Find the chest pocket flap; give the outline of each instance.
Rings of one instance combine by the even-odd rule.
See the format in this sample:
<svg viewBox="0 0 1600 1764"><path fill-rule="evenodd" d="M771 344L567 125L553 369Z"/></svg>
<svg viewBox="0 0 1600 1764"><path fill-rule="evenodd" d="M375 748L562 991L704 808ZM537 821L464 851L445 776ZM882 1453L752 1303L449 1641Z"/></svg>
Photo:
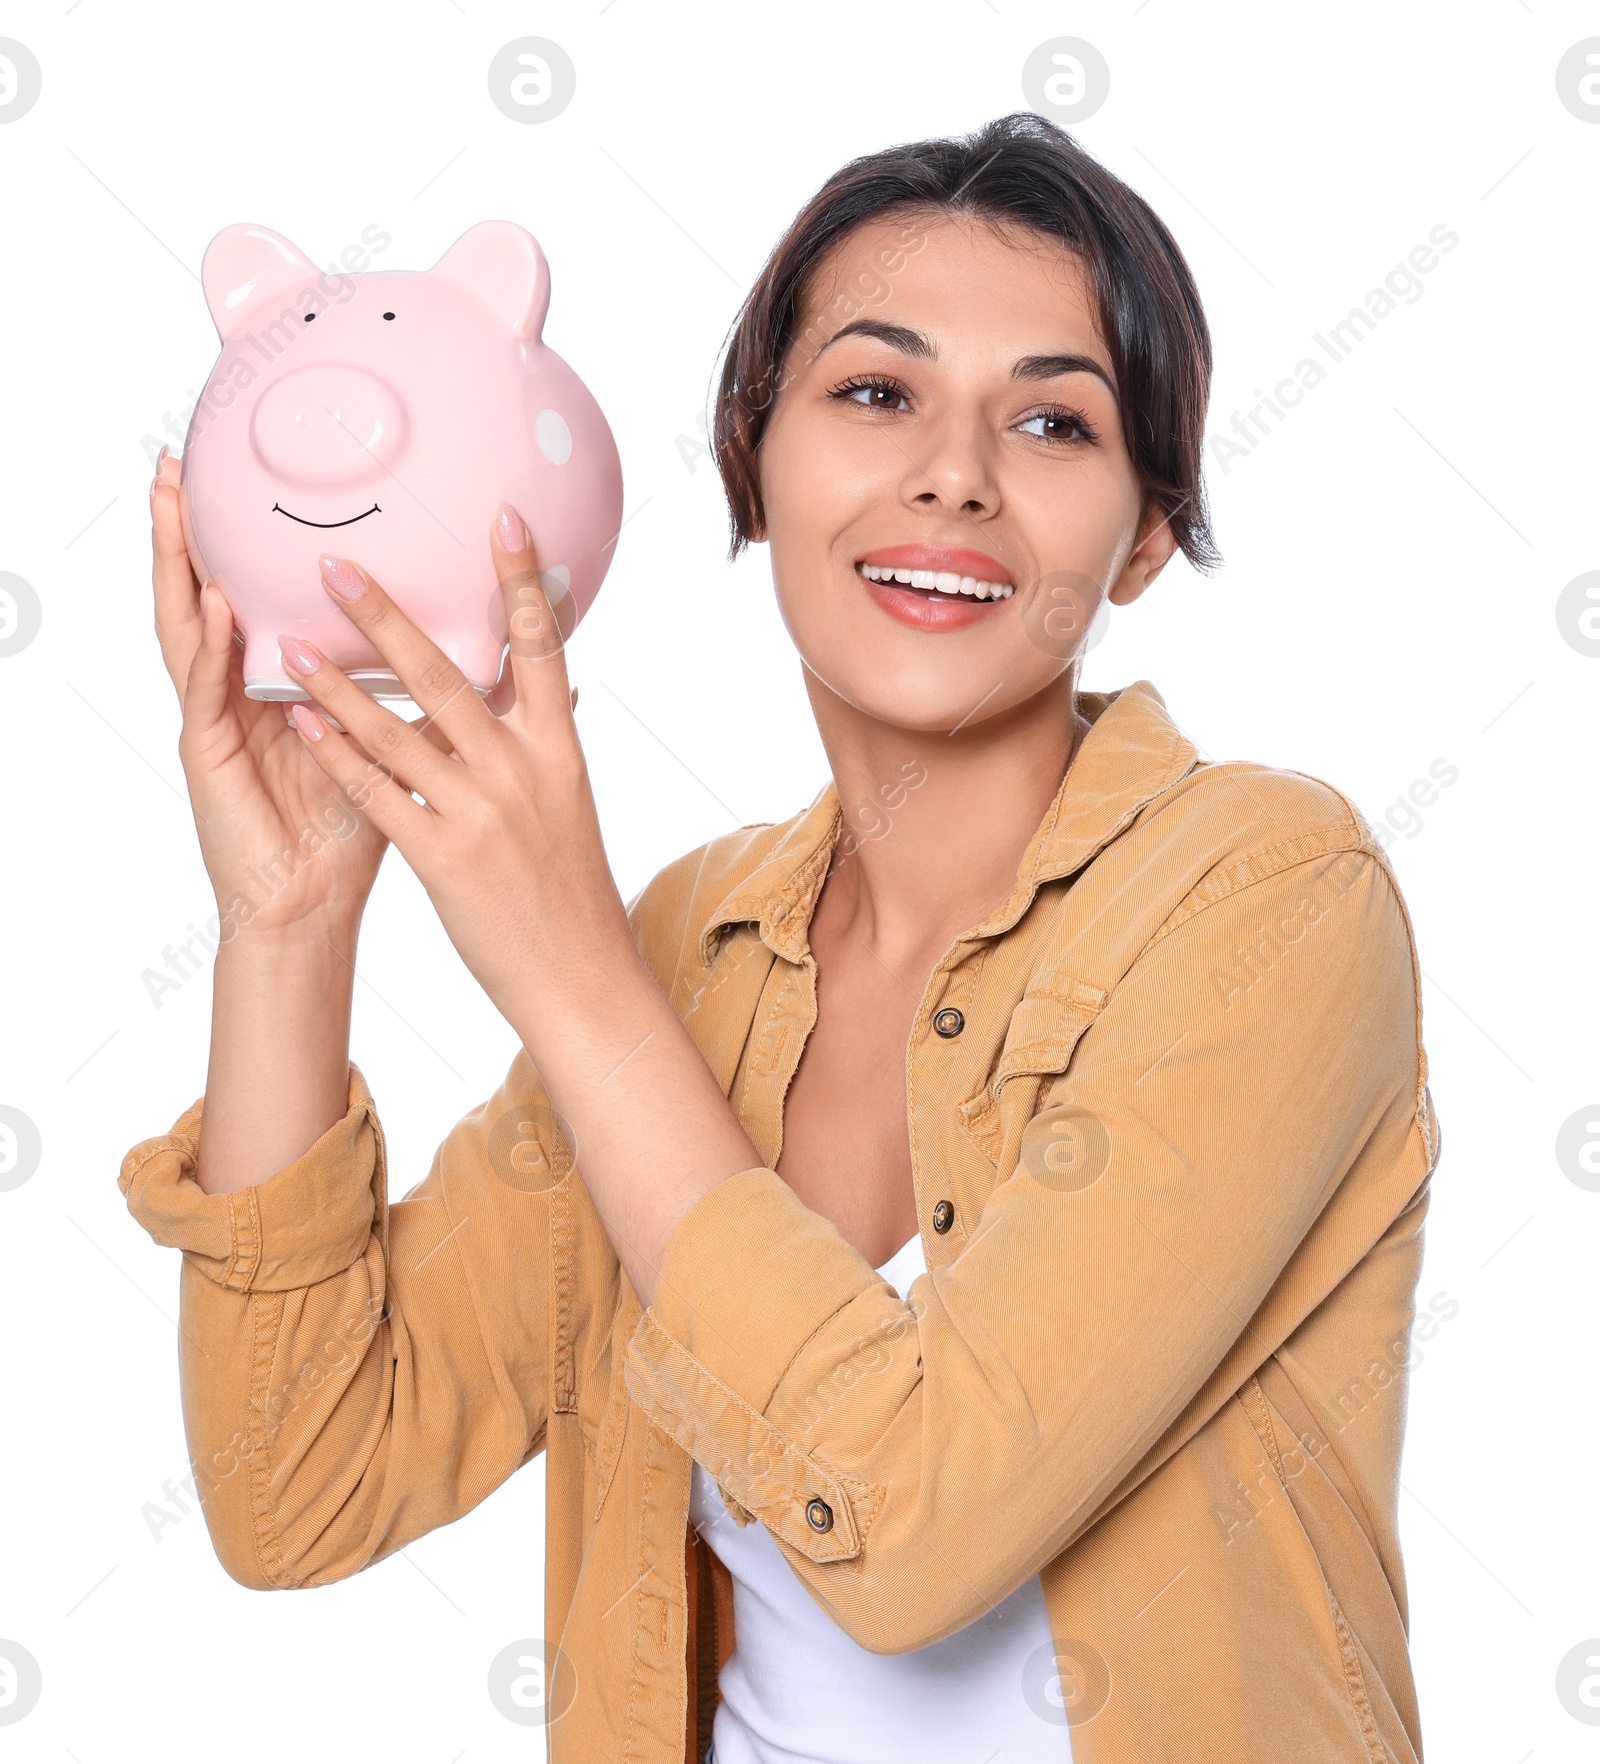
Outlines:
<svg viewBox="0 0 1600 1764"><path fill-rule="evenodd" d="M1018 1076L1044 1077L1065 1071L1078 1040L1104 1007L1110 993L1054 967L1033 975L1011 1015L1005 1042L982 1090L958 1107L958 1116L964 1129L991 1161L999 1163L1004 1142L1000 1113L1003 1087Z"/></svg>

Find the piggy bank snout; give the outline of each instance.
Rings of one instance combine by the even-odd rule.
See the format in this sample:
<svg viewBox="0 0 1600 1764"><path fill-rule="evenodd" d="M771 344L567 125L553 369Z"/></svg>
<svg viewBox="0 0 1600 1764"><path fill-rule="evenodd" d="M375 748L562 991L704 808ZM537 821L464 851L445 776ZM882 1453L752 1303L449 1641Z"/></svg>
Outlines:
<svg viewBox="0 0 1600 1764"><path fill-rule="evenodd" d="M251 423L251 444L258 458L273 474L305 486L342 486L381 476L403 447L405 436L405 408L395 389L379 377L358 367L324 364L292 370L266 389L256 404Z"/></svg>

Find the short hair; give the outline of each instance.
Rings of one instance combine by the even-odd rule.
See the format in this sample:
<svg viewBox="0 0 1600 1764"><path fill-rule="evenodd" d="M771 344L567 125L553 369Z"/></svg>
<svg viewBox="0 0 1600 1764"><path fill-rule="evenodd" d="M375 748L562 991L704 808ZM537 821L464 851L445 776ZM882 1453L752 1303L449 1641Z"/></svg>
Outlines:
<svg viewBox="0 0 1600 1764"><path fill-rule="evenodd" d="M827 253L861 224L890 216L968 216L1028 228L1061 241L1086 265L1119 390L1126 447L1148 505L1160 507L1184 556L1200 571L1222 563L1211 530L1202 476L1204 436L1212 363L1210 335L1191 272L1172 234L1142 197L1103 167L1064 130L1033 112L1016 112L989 122L962 138L931 138L855 158L836 172L803 207L772 251L736 316L725 347L710 440L731 514L729 561L736 559L763 520L757 457L811 279Z"/></svg>

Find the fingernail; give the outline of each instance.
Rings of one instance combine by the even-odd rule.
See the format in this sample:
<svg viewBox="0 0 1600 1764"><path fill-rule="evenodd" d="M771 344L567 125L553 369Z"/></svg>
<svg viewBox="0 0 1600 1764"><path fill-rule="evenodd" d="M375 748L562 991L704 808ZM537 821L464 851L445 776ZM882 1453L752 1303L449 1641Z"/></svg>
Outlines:
<svg viewBox="0 0 1600 1764"><path fill-rule="evenodd" d="M359 570L348 560L324 554L318 561L323 580L332 591L343 599L352 600L360 596L365 590L366 584Z"/></svg>
<svg viewBox="0 0 1600 1764"><path fill-rule="evenodd" d="M287 634L280 634L278 640L280 652L295 671L307 674L315 672L320 664L320 658L314 650L301 641Z"/></svg>
<svg viewBox="0 0 1600 1764"><path fill-rule="evenodd" d="M319 741L325 732L325 727L320 718L308 706L297 703L290 707L288 714L291 724L309 741Z"/></svg>
<svg viewBox="0 0 1600 1764"><path fill-rule="evenodd" d="M158 476L162 465L170 453L170 448L168 444L163 444L160 449L158 454L155 469Z"/></svg>
<svg viewBox="0 0 1600 1764"><path fill-rule="evenodd" d="M503 550L510 554L518 554L526 549L528 542L527 529L519 514L508 502L502 501L499 505L496 520L497 535Z"/></svg>

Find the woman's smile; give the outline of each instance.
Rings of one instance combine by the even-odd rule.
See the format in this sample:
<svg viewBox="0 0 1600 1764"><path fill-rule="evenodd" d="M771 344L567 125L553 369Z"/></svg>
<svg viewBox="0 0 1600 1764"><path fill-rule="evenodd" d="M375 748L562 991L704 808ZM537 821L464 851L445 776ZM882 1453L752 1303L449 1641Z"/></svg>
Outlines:
<svg viewBox="0 0 1600 1764"><path fill-rule="evenodd" d="M897 621L922 629L941 630L964 628L979 621L1013 595L1016 585L1011 573L985 553L968 548L941 547L924 544L908 544L872 550L854 565L875 603Z"/></svg>

